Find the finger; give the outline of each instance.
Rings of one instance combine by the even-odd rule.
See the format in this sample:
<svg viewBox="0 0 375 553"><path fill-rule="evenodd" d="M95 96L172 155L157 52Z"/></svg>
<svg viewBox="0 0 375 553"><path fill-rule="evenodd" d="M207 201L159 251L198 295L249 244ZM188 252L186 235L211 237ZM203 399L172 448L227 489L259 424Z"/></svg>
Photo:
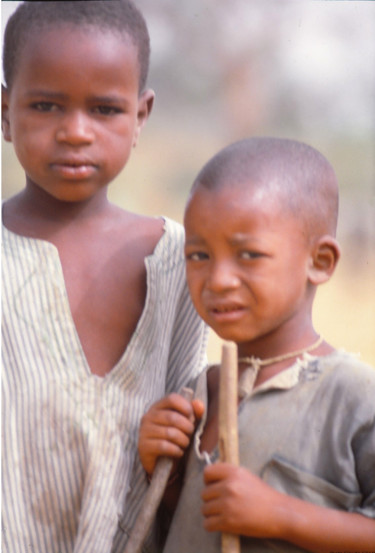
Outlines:
<svg viewBox="0 0 375 553"><path fill-rule="evenodd" d="M230 505L228 505L225 498L218 498L203 504L201 510L204 521L204 528L208 531L214 531L236 533L238 529L236 523L238 517L237 515L233 521Z"/></svg>
<svg viewBox="0 0 375 553"><path fill-rule="evenodd" d="M172 393L165 397L155 404L159 406L163 409L170 409L179 412L185 416L189 418L193 413L192 403L181 395L176 393Z"/></svg>
<svg viewBox="0 0 375 553"><path fill-rule="evenodd" d="M138 445L138 450L141 461L144 468L149 475L153 474L158 458L163 457L167 457L175 459L180 459L184 454L185 448L180 445L174 443L166 440L151 439L149 440L141 440Z"/></svg>
<svg viewBox="0 0 375 553"><path fill-rule="evenodd" d="M182 457L184 453L187 446L184 446L179 443L174 442L166 440L156 440L149 440L147 446L147 456L155 458L163 456L178 458Z"/></svg>
<svg viewBox="0 0 375 553"><path fill-rule="evenodd" d="M207 504L208 503L214 501L221 496L221 484L219 483L213 483L203 488L201 492L201 498L203 502Z"/></svg>
<svg viewBox="0 0 375 553"><path fill-rule="evenodd" d="M150 433L146 439L166 442L170 442L174 444L179 446L184 449L189 445L190 441L190 433L180 429L175 426L156 426L152 429L150 429Z"/></svg>
<svg viewBox="0 0 375 553"><path fill-rule="evenodd" d="M167 426L177 428L188 435L192 434L194 430L194 424L192 420L191 421L192 416L186 416L176 411L168 410L165 414L165 422Z"/></svg>
<svg viewBox="0 0 375 553"><path fill-rule="evenodd" d="M141 431L148 435L152 435L158 427L162 428L169 427L176 428L188 435L191 435L194 430L193 422L187 417L174 410L166 409L162 410L149 411L142 419L141 424Z"/></svg>
<svg viewBox="0 0 375 553"><path fill-rule="evenodd" d="M204 481L206 485L222 480L230 475L237 467L228 463L217 462L217 463L212 464L205 467L203 474Z"/></svg>
<svg viewBox="0 0 375 553"><path fill-rule="evenodd" d="M215 514L215 515L204 517L203 522L203 526L206 531L211 532L222 532L226 531L226 529L225 518L220 514Z"/></svg>
<svg viewBox="0 0 375 553"><path fill-rule="evenodd" d="M193 399L191 403L193 410L196 422L200 420L202 417L204 413L205 409L204 403L200 400L196 399Z"/></svg>
<svg viewBox="0 0 375 553"><path fill-rule="evenodd" d="M202 504L201 511L202 515L207 520L205 521L214 519L218 520L222 515L223 510L222 507L222 502L218 499L213 499L212 501L208 501Z"/></svg>

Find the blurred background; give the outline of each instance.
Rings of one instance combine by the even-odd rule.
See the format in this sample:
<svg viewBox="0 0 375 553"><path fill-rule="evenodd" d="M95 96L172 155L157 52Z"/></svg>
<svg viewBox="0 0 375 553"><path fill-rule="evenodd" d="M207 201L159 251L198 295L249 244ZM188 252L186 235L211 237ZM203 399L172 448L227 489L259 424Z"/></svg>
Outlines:
<svg viewBox="0 0 375 553"><path fill-rule="evenodd" d="M361 353L361 358L375 366L375 1L252 0L136 0L149 25L152 49L149 85L156 93L154 110L127 167L110 187L110 198L124 208L156 216L162 214L182 222L184 206L192 182L203 164L225 145L251 135L271 135L302 140L317 148L330 160L338 175L341 197L338 237L342 247L342 258L333 279L319 289L314 314L315 328L335 347ZM24 177L10 145L2 142L2 197L6 198L23 188ZM220 357L219 340L211 334L208 356L212 362ZM19 3L2 1L2 26Z"/></svg>

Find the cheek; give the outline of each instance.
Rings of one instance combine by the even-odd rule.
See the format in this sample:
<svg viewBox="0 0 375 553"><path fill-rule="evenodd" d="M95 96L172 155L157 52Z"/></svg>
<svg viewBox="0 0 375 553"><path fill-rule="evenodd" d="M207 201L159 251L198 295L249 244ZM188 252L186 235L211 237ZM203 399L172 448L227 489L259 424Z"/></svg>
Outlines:
<svg viewBox="0 0 375 553"><path fill-rule="evenodd" d="M201 303L202 299L202 292L203 284L202 279L197 272L198 271L190 270L187 267L186 272L186 276L190 294L192 299L195 304Z"/></svg>
<svg viewBox="0 0 375 553"><path fill-rule="evenodd" d="M112 142L108 141L105 144L103 148L101 148L100 157L102 161L102 167L111 179L115 178L124 168L130 157L132 149L132 144L130 140L124 141L125 140L120 138Z"/></svg>
<svg viewBox="0 0 375 553"><path fill-rule="evenodd" d="M12 134L12 141L15 153L21 164L26 170L29 167L33 167L39 162L41 157L41 153L47 150L44 148L40 148L43 142L39 141L38 138L33 135L32 139L28 139L28 135L27 130L23 131L16 128ZM39 147L34 148L37 143Z"/></svg>
<svg viewBox="0 0 375 553"><path fill-rule="evenodd" d="M46 124L42 126L29 121L27 117L20 116L11 121L11 127L10 125L12 141L16 152L19 152L20 155L31 156L32 158L39 157L49 150L46 149L50 145L54 135L54 131Z"/></svg>
<svg viewBox="0 0 375 553"><path fill-rule="evenodd" d="M101 147L113 161L117 160L118 163L125 163L129 158L134 142L134 137L136 133L134 125L130 124L118 126L112 129L104 130L98 130L96 134L96 139L101 142Z"/></svg>

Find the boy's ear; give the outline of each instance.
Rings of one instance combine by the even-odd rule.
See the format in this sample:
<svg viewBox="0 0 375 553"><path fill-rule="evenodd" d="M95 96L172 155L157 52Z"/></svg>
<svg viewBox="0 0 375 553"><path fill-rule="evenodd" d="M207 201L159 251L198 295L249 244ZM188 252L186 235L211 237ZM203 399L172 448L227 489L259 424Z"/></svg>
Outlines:
<svg viewBox="0 0 375 553"><path fill-rule="evenodd" d="M320 285L329 280L333 273L340 257L340 248L337 241L333 236L325 235L318 239L313 246L308 269L308 280L315 285Z"/></svg>
<svg viewBox="0 0 375 553"><path fill-rule="evenodd" d="M2 130L5 141L11 142L10 122L9 119L9 93L7 88L2 85Z"/></svg>
<svg viewBox="0 0 375 553"><path fill-rule="evenodd" d="M155 94L153 90L149 89L142 93L139 99L138 103L137 122L137 126L134 135L133 144L134 148L137 144L138 140L141 130L145 124L152 110Z"/></svg>

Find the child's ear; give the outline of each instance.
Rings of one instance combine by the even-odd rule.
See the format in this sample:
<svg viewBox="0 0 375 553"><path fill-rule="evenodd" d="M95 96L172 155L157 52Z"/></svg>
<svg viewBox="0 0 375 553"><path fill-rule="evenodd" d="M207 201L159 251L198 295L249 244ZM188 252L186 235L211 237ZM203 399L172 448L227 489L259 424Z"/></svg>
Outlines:
<svg viewBox="0 0 375 553"><path fill-rule="evenodd" d="M2 130L5 141L11 142L10 122L9 119L9 93L7 88L2 85Z"/></svg>
<svg viewBox="0 0 375 553"><path fill-rule="evenodd" d="M308 278L311 283L315 285L320 285L329 280L333 273L340 257L340 248L337 240L333 237L325 234L316 241L312 248L311 256L308 269Z"/></svg>
<svg viewBox="0 0 375 553"><path fill-rule="evenodd" d="M138 140L141 130L145 124L152 110L155 94L153 90L149 89L142 93L138 101L137 126L134 134L133 145L134 148L137 144Z"/></svg>

